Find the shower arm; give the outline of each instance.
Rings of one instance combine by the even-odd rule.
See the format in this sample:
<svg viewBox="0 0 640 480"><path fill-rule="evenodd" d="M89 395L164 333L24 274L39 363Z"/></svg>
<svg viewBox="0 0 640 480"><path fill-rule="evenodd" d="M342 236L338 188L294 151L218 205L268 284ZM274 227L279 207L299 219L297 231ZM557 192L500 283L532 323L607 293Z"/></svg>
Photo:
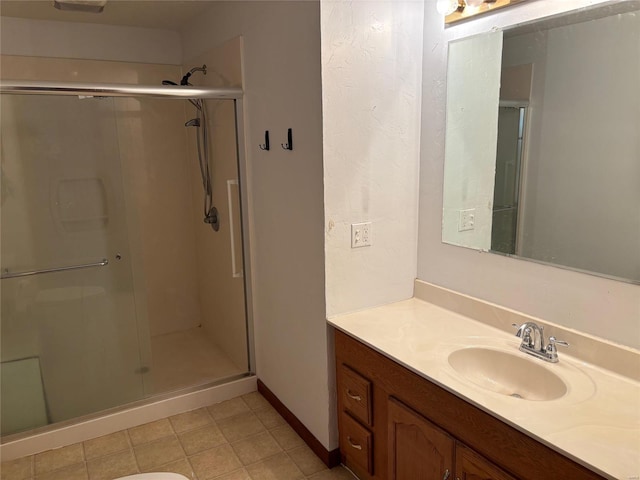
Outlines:
<svg viewBox="0 0 640 480"><path fill-rule="evenodd" d="M203 64L202 67L195 67L191 69L188 73L183 76L180 82L180 85L184 86L188 86L190 85L189 81L188 81L192 74L199 71L204 73L202 74L206 75L207 73L207 68L206 64Z"/></svg>

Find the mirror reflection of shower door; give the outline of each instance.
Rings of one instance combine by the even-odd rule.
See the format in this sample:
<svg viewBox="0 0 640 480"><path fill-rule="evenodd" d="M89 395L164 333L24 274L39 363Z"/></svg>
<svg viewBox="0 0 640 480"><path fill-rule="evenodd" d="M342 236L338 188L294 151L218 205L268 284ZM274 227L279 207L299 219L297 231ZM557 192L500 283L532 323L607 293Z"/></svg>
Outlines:
<svg viewBox="0 0 640 480"><path fill-rule="evenodd" d="M2 434L9 434L99 411L142 398L144 363L139 342L139 327L136 310L113 99L52 96L4 95L2 99L2 139L1 268L3 275L1 309L2 370L9 373L2 381ZM13 277L16 273L96 263L108 259L108 265Z"/></svg>
<svg viewBox="0 0 640 480"><path fill-rule="evenodd" d="M491 251L509 254L516 254L518 250L517 232L518 224L518 209L520 202L520 190L522 171L524 137L526 113L527 107L521 106L499 106L498 131L492 225L491 244Z"/></svg>

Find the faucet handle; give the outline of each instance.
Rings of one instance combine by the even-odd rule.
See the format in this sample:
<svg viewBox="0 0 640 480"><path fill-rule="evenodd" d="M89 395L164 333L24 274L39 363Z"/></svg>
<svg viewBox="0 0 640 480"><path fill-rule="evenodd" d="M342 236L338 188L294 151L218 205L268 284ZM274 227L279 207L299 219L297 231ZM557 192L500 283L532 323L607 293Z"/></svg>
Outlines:
<svg viewBox="0 0 640 480"><path fill-rule="evenodd" d="M565 347L569 347L570 345L568 342L556 339L556 337L552 336L549 339L549 344L547 348L551 348L555 346L556 345L564 346Z"/></svg>
<svg viewBox="0 0 640 480"><path fill-rule="evenodd" d="M549 337L549 342L546 348L546 359L553 363L558 363L558 357L556 345L567 347L570 345L567 341L558 340L553 336Z"/></svg>
<svg viewBox="0 0 640 480"><path fill-rule="evenodd" d="M556 347L556 345L559 345L563 347L568 347L570 343L563 341L565 340L559 340L555 337L549 337L549 345L547 345L547 352L554 354L559 350Z"/></svg>

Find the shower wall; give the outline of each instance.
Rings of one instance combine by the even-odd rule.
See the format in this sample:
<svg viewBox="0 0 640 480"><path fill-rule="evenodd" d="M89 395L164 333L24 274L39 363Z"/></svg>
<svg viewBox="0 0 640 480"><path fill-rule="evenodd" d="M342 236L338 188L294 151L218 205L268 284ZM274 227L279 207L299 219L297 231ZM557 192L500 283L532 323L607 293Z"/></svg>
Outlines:
<svg viewBox="0 0 640 480"><path fill-rule="evenodd" d="M187 157L187 138L182 123L185 116L185 101L149 101L126 98L116 98L118 142L120 150L125 196L130 236L134 274L137 284L137 292L146 292L146 301L137 301L136 307L148 310L144 316L148 317L150 335L154 336L193 328L201 324L196 271L197 259L193 246L195 242L194 214L191 202L190 161ZM40 80L158 84L164 79L179 79L182 71L178 66L70 59L14 56L2 55L2 77L29 80Z"/></svg>
<svg viewBox="0 0 640 480"><path fill-rule="evenodd" d="M211 146L211 161L214 202L220 213L221 223L219 232L213 233L210 226L203 223L200 215L203 198L200 175L197 165L195 130L189 129L189 150L193 199L192 210L199 215L195 225L198 259L198 280L200 305L202 312L202 325L209 338L241 369L246 369L248 364L246 317L245 311L241 221L239 197L237 155L233 102L217 100L206 100ZM194 85L217 87L242 87L242 41L240 36L183 63L185 72L193 66L207 64L207 76L196 74L189 79Z"/></svg>

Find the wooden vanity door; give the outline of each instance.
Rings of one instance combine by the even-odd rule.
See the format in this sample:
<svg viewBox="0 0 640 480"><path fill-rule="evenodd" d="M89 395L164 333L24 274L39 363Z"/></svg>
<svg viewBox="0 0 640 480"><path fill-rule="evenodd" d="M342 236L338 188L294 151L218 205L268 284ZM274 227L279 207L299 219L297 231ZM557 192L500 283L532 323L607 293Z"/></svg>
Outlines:
<svg viewBox="0 0 640 480"><path fill-rule="evenodd" d="M515 480L515 478L509 475L492 463L486 459L458 442L456 449L456 480Z"/></svg>
<svg viewBox="0 0 640 480"><path fill-rule="evenodd" d="M453 463L455 443L454 439L417 413L391 396L388 402L388 480L434 480L453 479Z"/></svg>

